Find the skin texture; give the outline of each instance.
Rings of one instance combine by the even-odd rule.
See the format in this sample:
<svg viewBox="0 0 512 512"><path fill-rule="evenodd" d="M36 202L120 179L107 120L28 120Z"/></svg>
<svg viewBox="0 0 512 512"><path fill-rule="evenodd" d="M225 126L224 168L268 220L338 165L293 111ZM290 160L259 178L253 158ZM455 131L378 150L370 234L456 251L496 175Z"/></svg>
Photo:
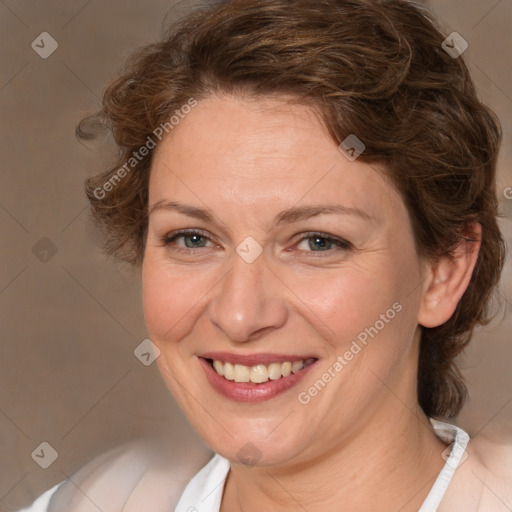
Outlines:
<svg viewBox="0 0 512 512"><path fill-rule="evenodd" d="M156 149L151 170L149 198L150 218L143 267L144 314L151 339L162 352L157 361L164 380L194 428L211 448L232 461L223 497L221 512L263 510L290 511L302 506L310 512L332 510L364 511L418 510L444 463L440 453L447 447L438 440L416 401L416 371L421 325L431 327L445 322L452 314L469 281L478 251L478 243L459 247L453 258L443 258L433 266L418 256L407 210L401 197L376 166L347 159L327 133L317 114L308 107L287 103L284 98L212 96L202 100ZM273 353L314 356L320 361L298 385L269 401L245 404L229 400L212 389L197 356L212 350L243 354ZM380 319L397 302L403 307L308 404L299 403L297 394L306 390L346 352L359 334ZM363 213L323 214L278 224L278 215L292 207L336 205ZM237 254L236 247L249 235L264 249L261 255L250 265ZM166 200L209 210L212 220L200 219L169 208L153 208ZM307 234L318 232L350 242L349 248L332 244L322 251ZM240 464L237 453L250 441L262 456L254 467ZM163 242L181 229L199 229L206 238L176 237L167 245Z"/></svg>

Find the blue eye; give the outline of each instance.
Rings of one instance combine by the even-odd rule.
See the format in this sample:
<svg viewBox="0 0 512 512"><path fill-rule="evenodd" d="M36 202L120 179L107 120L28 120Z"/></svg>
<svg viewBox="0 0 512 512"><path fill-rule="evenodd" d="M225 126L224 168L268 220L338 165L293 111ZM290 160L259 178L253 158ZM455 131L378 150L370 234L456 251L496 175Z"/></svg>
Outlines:
<svg viewBox="0 0 512 512"><path fill-rule="evenodd" d="M310 249L313 250L325 251L330 249L334 246L332 241L322 237L310 237L312 238L308 238L308 244Z"/></svg>
<svg viewBox="0 0 512 512"><path fill-rule="evenodd" d="M347 250L351 247L350 243L344 240L334 238L322 233L306 233L297 245L297 249L309 252L328 252L337 249Z"/></svg>
<svg viewBox="0 0 512 512"><path fill-rule="evenodd" d="M190 249L205 248L210 241L209 237L205 236L201 232L184 230L164 237L163 242L166 247L172 244L183 248ZM178 243L179 239L183 241L183 243Z"/></svg>
<svg viewBox="0 0 512 512"><path fill-rule="evenodd" d="M204 236L197 234L194 234L190 235L181 235L181 237L185 242L185 246L189 248L205 247L207 241L206 237L202 237Z"/></svg>

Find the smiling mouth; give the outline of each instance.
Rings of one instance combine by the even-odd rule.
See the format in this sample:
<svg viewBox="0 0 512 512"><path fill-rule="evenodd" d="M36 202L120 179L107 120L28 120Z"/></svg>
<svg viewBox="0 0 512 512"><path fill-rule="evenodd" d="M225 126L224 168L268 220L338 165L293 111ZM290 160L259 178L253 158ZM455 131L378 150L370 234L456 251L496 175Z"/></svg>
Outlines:
<svg viewBox="0 0 512 512"><path fill-rule="evenodd" d="M258 364L253 366L249 366L220 361L221 360L205 359L218 375L229 381L240 383L245 383L262 384L272 380L273 381L281 379L300 372L305 368L316 361L315 357L304 360L279 362L275 362L268 364Z"/></svg>

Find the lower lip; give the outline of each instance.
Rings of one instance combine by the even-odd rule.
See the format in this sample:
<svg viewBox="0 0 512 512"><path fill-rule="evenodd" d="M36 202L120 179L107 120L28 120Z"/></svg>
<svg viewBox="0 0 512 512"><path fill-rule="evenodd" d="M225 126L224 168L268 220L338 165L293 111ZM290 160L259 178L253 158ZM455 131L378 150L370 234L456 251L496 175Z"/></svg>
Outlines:
<svg viewBox="0 0 512 512"><path fill-rule="evenodd" d="M213 368L208 361L203 358L199 358L200 363L205 371L207 377L210 383L215 390L224 396L232 400L240 402L258 402L271 399L290 389L301 381L311 370L316 364L318 360L307 366L297 373L274 380L268 380L267 382L259 384L249 383L239 383L234 381L230 381L219 375Z"/></svg>

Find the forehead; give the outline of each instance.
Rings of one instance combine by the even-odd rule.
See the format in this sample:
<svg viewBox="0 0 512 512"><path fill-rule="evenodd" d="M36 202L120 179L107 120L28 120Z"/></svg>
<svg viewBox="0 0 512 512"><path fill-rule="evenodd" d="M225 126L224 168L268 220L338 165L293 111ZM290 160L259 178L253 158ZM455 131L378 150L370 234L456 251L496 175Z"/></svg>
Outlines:
<svg viewBox="0 0 512 512"><path fill-rule="evenodd" d="M382 214L382 210L404 209L401 198L377 168L358 160L350 161L340 152L336 143L331 138L318 113L309 107L291 103L279 98L244 98L228 96L222 97L213 96L203 100L175 127L156 149L152 164L150 184L150 205L163 199L181 199L195 203L199 201L231 203L246 208L253 206L291 206L298 202L338 202L348 207L355 206L368 209L369 215Z"/></svg>

